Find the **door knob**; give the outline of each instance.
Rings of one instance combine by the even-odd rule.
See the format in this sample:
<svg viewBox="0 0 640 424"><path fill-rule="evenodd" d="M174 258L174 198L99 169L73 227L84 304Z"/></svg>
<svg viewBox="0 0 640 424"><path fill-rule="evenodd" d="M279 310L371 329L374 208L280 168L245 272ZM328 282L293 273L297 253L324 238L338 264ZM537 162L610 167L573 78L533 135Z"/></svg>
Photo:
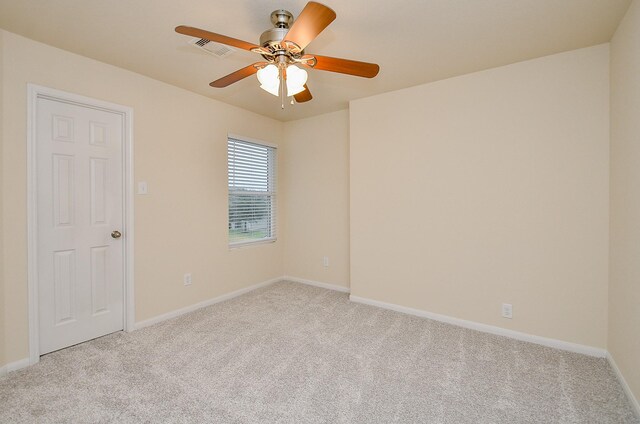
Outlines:
<svg viewBox="0 0 640 424"><path fill-rule="evenodd" d="M116 239L120 238L122 234L119 231L115 230L113 232L112 230L111 237L115 239Z"/></svg>

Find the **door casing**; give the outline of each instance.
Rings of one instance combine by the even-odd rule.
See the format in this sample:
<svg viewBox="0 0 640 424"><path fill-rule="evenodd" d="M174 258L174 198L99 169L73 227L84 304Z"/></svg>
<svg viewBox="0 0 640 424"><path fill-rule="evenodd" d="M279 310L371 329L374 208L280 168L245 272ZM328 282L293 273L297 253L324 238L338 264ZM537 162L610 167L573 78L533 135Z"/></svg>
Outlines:
<svg viewBox="0 0 640 424"><path fill-rule="evenodd" d="M32 365L38 362L40 358L38 312L38 275L37 248L38 244L37 207L37 139L36 135L37 99L42 98L107 111L121 115L123 119L123 174L124 236L124 330L130 332L134 330L135 315L133 271L134 263L133 249L134 243L134 217L133 208L134 204L133 175L133 112L132 108L29 83L27 89L28 100L27 131L27 191L28 275L29 339L29 364Z"/></svg>

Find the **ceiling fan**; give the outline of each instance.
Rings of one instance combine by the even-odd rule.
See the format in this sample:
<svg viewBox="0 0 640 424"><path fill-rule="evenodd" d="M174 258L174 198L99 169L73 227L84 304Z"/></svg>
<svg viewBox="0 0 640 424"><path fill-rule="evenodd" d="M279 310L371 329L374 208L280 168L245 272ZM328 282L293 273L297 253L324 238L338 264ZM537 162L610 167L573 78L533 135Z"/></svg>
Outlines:
<svg viewBox="0 0 640 424"><path fill-rule="evenodd" d="M335 12L327 6L311 1L305 7L294 22L292 13L282 9L271 12L271 18L274 28L269 29L262 34L258 45L193 27L179 26L174 29L178 33L219 43L260 54L264 60L245 67L210 83L211 87L222 88L241 80L256 73L262 89L281 98L281 104L284 109L285 98L292 95L298 104L311 100L312 96L306 84L307 72L302 68L308 68L370 78L376 77L380 67L376 64L305 53L304 49L336 18Z"/></svg>

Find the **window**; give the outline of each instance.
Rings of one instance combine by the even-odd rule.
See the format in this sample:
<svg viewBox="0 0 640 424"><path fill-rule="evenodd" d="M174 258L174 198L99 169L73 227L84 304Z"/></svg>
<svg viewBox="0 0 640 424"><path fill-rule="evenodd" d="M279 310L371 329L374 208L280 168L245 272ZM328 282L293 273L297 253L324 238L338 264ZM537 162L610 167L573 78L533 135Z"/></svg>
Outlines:
<svg viewBox="0 0 640 424"><path fill-rule="evenodd" d="M228 179L229 201L229 246L236 246L258 242L275 241L276 237L276 180L275 176L276 168L276 148L256 142L251 142L228 136Z"/></svg>

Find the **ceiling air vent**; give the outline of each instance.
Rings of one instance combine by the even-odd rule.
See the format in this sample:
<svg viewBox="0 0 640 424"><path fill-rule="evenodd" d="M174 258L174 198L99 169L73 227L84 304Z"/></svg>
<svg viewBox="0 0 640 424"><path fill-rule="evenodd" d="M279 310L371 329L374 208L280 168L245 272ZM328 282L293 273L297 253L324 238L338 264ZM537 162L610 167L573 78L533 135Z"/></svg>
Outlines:
<svg viewBox="0 0 640 424"><path fill-rule="evenodd" d="M214 56L219 58L223 58L228 56L235 52L234 48L217 43L206 39L198 38L193 38L189 43L202 50Z"/></svg>

